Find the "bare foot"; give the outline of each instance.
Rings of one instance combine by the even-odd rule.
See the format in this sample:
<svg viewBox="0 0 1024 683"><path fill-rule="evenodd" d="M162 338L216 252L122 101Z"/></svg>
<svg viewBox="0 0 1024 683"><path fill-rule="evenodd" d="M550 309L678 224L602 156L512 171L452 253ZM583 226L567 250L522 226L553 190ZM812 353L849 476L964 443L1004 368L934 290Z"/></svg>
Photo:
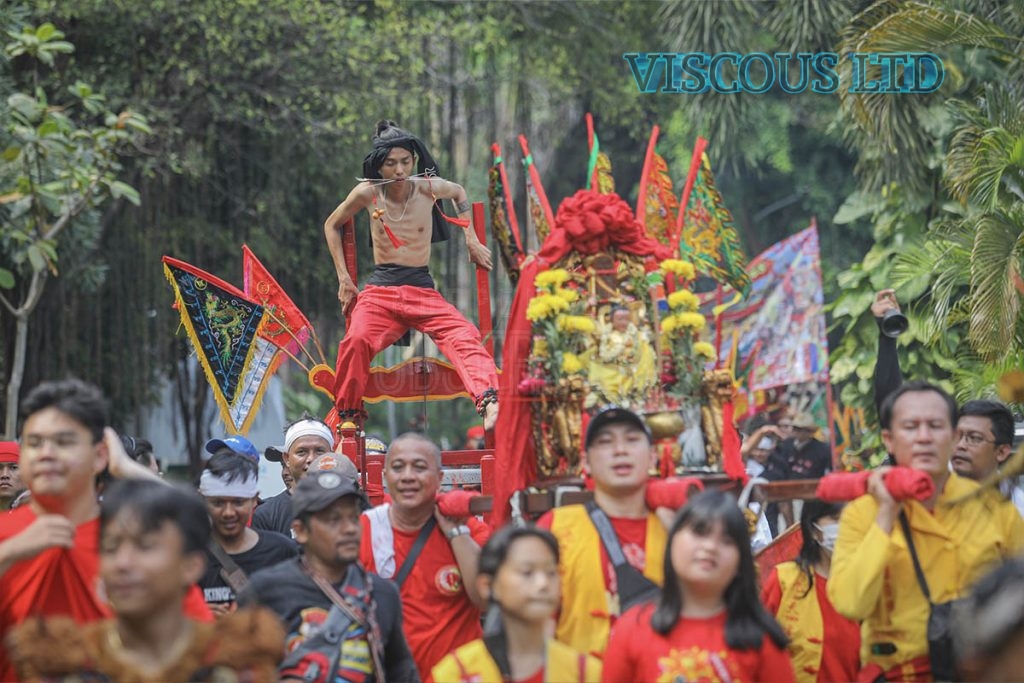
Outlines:
<svg viewBox="0 0 1024 683"><path fill-rule="evenodd" d="M498 402L493 401L488 403L485 409L485 413L483 425L486 431L493 430L496 424L498 413Z"/></svg>

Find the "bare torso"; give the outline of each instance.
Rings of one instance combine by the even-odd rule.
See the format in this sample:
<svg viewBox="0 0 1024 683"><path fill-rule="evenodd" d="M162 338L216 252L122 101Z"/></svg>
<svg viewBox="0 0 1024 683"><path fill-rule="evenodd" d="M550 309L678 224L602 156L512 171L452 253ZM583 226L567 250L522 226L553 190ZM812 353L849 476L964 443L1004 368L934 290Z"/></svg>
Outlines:
<svg viewBox="0 0 1024 683"><path fill-rule="evenodd" d="M378 264L388 263L414 267L428 266L431 250L433 197L427 179L411 178L402 181L373 186L367 183L367 189L375 201L367 207L370 217L370 229L372 233L374 262ZM396 248L385 229L385 223L394 236L404 244Z"/></svg>

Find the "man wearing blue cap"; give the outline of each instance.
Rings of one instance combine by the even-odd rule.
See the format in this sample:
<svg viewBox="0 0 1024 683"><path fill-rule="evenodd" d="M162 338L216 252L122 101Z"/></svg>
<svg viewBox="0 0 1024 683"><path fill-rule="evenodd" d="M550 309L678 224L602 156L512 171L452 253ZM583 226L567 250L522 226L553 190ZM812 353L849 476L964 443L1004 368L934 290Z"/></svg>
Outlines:
<svg viewBox="0 0 1024 683"><path fill-rule="evenodd" d="M298 555L298 547L290 538L275 532L250 528L248 524L257 503L258 481L258 454L253 444L242 436L232 436L222 440L215 439L207 442L205 449L212 454L206 463L200 479L199 490L205 501L211 522L212 536L207 553L207 570L199 583L207 603L216 616L222 616L234 611L237 594L248 584L248 575Z"/></svg>

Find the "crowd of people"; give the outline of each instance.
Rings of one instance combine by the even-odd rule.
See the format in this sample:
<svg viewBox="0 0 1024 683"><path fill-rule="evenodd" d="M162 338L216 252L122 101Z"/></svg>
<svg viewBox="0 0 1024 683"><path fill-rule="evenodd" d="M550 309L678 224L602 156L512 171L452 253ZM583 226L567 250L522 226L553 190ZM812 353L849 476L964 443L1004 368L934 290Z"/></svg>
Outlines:
<svg viewBox="0 0 1024 683"><path fill-rule="evenodd" d="M903 383L881 405L882 437L893 462L869 475L866 494L845 505L807 500L798 518L804 542L797 558L757 575L748 520L733 495L687 479L651 479L656 456L647 423L630 410L611 407L590 419L584 435L586 474L593 483L593 502L554 508L534 523L492 529L461 503L444 504L440 448L423 433L401 434L385 450L386 503L371 508L349 458L333 452L333 434L322 421L305 415L287 428L283 445L263 451L289 473L290 484L279 496L258 500L258 449L241 435L208 441L204 467L194 488L169 483L154 472L153 446L114 433L99 389L77 380L42 383L25 397L20 440L0 447L0 501L11 510L0 515L0 680L211 681L215 680L360 681L708 681L991 680L1016 678L1022 626L1024 521L1005 490L981 487L965 475L985 476L973 434L989 437L996 420L963 413L942 389L924 382ZM885 484L889 468L909 468L928 474L935 492L924 501L896 499ZM791 451L809 468L815 467L812 431Z"/></svg>

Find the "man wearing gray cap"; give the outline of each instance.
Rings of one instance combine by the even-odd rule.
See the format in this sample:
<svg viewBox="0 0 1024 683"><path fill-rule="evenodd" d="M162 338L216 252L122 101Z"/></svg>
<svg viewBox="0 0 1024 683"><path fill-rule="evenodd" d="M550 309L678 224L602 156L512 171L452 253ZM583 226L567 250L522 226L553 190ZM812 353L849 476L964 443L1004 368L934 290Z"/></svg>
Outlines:
<svg viewBox="0 0 1024 683"><path fill-rule="evenodd" d="M276 612L287 629L286 655L280 667L280 680L321 681L360 681L366 683L380 683L384 681L420 681L402 631L402 617L398 592L394 585L365 570L358 563L361 531L360 516L368 504L353 480L331 469L311 471L295 485L291 498L294 536L304 550L303 556L255 573L239 598L240 605L261 604Z"/></svg>
<svg viewBox="0 0 1024 683"><path fill-rule="evenodd" d="M313 460L323 454L331 452L333 441L333 435L329 427L323 422L305 413L302 418L290 425L285 432L285 442L283 447L279 449L274 447L267 448L264 453L265 457L272 462L280 462L291 475L292 488L268 499L256 509L252 524L253 528L277 532L291 536L293 517L291 507L291 494L293 489L304 476Z"/></svg>

